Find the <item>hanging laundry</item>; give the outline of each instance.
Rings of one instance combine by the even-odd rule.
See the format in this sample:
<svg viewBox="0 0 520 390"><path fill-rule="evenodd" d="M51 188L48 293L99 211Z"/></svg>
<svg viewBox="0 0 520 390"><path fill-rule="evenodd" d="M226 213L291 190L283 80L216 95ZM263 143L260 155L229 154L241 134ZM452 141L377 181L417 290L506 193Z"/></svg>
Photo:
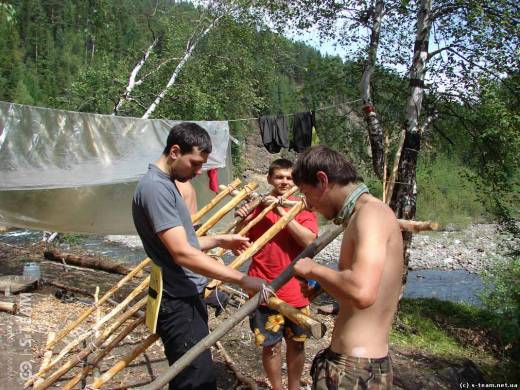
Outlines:
<svg viewBox="0 0 520 390"><path fill-rule="evenodd" d="M279 152L281 148L289 148L289 143L287 119L286 116L261 116L259 119L259 125L263 144L269 152L273 154Z"/></svg>
<svg viewBox="0 0 520 390"><path fill-rule="evenodd" d="M207 170L207 174L209 179L209 187L213 192L218 193L219 192L218 177L218 172L216 168L215 168Z"/></svg>
<svg viewBox="0 0 520 390"><path fill-rule="evenodd" d="M292 149L299 153L311 146L313 135L313 128L315 125L315 119L314 112L301 112L294 114L292 133L291 149Z"/></svg>

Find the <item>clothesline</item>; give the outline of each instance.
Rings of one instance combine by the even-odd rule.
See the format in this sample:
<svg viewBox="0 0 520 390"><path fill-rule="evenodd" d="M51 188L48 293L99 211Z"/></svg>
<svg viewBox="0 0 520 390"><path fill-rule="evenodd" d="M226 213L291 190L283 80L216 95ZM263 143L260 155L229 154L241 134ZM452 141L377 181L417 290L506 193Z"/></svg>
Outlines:
<svg viewBox="0 0 520 390"><path fill-rule="evenodd" d="M329 109L348 104L355 103L363 100L361 99L357 99L355 100L354 100L337 104L319 108L312 110L313 111L321 111ZM258 117L253 117L249 118L245 118L233 119L227 120L227 122L248 121L253 120L257 120L260 118ZM284 116L293 116L297 113L291 113L283 115Z"/></svg>

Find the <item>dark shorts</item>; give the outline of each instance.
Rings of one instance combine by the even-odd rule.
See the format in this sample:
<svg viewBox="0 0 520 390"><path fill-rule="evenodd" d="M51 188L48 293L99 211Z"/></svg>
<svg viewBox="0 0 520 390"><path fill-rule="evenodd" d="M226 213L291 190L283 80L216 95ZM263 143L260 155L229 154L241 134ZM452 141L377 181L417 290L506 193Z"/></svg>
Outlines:
<svg viewBox="0 0 520 390"><path fill-rule="evenodd" d="M374 359L372 358L360 358L337 354L329 349L325 349L316 355L311 368L311 376L313 380L312 390L338 390L357 389L380 390L392 389L393 375L391 361L389 355L383 358Z"/></svg>
<svg viewBox="0 0 520 390"><path fill-rule="evenodd" d="M208 316L206 305L199 295L179 298L172 298L163 293L158 319L157 332L161 338L164 346L166 356L170 365L171 365L209 333L207 322ZM210 351L206 350L196 358L193 362L169 382L169 390L216 390L216 378Z"/></svg>
<svg viewBox="0 0 520 390"><path fill-rule="evenodd" d="M307 335L304 329L300 327L278 312L266 306L259 306L250 316L249 320L251 330L253 331L255 338L255 342L257 346L269 347L279 342L284 337L288 339L300 342L304 342L307 338ZM299 309L305 314L308 315L310 314L308 306Z"/></svg>

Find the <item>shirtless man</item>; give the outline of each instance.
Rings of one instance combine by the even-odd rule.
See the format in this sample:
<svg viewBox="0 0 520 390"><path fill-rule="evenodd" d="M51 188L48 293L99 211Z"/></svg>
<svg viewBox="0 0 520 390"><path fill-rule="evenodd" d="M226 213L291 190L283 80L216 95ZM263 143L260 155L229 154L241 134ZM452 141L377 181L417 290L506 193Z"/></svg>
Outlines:
<svg viewBox="0 0 520 390"><path fill-rule="evenodd" d="M345 226L337 270L319 264L308 258L301 259L295 266L295 273L304 279L317 281L319 285L339 302L340 309L335 324L330 347L315 357L311 371L313 379L313 389L392 389L392 369L388 345L389 333L397 306L401 289L401 279L403 267L403 243L400 229L394 213L388 206L368 193L368 189L363 185L354 168L341 154L325 146L319 145L309 149L300 155L293 171L293 180L305 196L308 206L328 219ZM301 287L307 295L311 292L306 283Z"/></svg>
<svg viewBox="0 0 520 390"><path fill-rule="evenodd" d="M178 180L175 180L175 183L189 211L190 215L196 214L198 210L197 203L197 198L195 189L190 181L182 182Z"/></svg>

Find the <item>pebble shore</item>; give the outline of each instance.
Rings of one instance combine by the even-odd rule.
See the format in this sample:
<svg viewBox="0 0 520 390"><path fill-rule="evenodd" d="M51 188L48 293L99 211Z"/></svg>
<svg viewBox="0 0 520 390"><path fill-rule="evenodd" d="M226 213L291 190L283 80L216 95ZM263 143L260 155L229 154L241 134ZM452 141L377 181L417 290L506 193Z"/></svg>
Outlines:
<svg viewBox="0 0 520 390"><path fill-rule="evenodd" d="M473 224L462 230L457 230L449 227L442 231L430 232L424 232L413 235L410 257L409 270L431 269L461 269L474 273L480 273L502 257L503 245L512 242L509 238L502 236L498 233L496 224ZM336 264L342 236L340 236L326 247L315 259L321 263L328 264ZM136 236L107 236L108 240L120 242L130 247L142 247L140 239Z"/></svg>

